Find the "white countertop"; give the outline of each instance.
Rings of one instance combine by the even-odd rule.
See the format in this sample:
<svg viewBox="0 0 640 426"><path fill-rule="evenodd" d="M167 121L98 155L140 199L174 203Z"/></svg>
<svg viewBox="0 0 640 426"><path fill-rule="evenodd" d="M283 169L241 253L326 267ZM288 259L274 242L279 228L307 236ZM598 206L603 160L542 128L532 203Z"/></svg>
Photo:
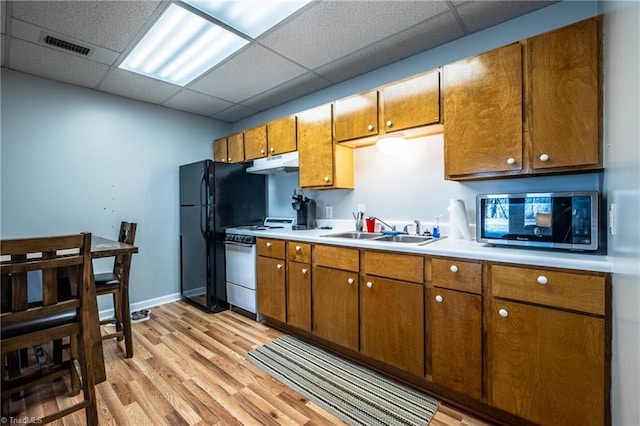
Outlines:
<svg viewBox="0 0 640 426"><path fill-rule="evenodd" d="M418 254L513 263L536 266L543 266L602 272L612 272L612 263L608 256L562 251L553 251L493 246L468 240L456 240L444 238L422 246L412 243L401 243L328 237L327 235L354 230L352 229L333 228L335 229L294 230L274 229L246 232L259 237L277 238L304 242L319 243L359 248L384 250Z"/></svg>

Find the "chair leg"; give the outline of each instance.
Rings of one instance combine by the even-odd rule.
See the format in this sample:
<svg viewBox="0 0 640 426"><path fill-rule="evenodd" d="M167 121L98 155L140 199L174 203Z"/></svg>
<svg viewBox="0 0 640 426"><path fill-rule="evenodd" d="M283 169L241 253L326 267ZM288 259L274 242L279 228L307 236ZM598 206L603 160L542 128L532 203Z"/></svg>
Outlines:
<svg viewBox="0 0 640 426"><path fill-rule="evenodd" d="M112 293L113 299L114 312L116 320L115 327L117 332L123 331L123 316L121 298L120 290L116 292ZM122 337L118 337L117 340L122 342Z"/></svg>
<svg viewBox="0 0 640 426"><path fill-rule="evenodd" d="M87 331L83 331L79 337L79 348L78 346L80 369L81 367L83 394L84 392L84 399L88 401L88 405L85 409L86 419L86 424L89 426L93 426L98 424L98 418L96 397L95 388L95 379L93 375L93 356L91 339Z"/></svg>
<svg viewBox="0 0 640 426"><path fill-rule="evenodd" d="M123 331L125 343L125 357L129 358L133 357L133 344L132 340L131 319L130 305L129 300L128 289L123 289L120 296L123 321Z"/></svg>
<svg viewBox="0 0 640 426"><path fill-rule="evenodd" d="M80 336L78 335L76 336L71 336L69 344L70 356L69 365L70 363L70 373L71 395L77 395L80 391L80 383L78 375L75 366L74 359L79 359L79 342ZM83 375L84 378L84 372Z"/></svg>

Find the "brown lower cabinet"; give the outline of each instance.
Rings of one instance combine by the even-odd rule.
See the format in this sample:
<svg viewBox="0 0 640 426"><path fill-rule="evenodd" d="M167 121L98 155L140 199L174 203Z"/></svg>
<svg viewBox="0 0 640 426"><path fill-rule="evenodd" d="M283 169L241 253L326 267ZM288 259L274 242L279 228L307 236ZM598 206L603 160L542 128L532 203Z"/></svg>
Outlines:
<svg viewBox="0 0 640 426"><path fill-rule="evenodd" d="M311 268L310 264L289 261L287 267L287 284L286 282L287 293L286 297L287 303L287 324L306 331L311 331Z"/></svg>
<svg viewBox="0 0 640 426"><path fill-rule="evenodd" d="M499 263L479 260L446 258L317 244L289 243L287 257L283 241L258 239L258 307L270 324L326 345L339 352L463 406L495 423L555 425L610 425L611 291L611 274Z"/></svg>
<svg viewBox="0 0 640 426"><path fill-rule="evenodd" d="M424 285L374 276L362 275L360 290L360 352L364 355L393 366L417 376L422 376L424 372Z"/></svg>
<svg viewBox="0 0 640 426"><path fill-rule="evenodd" d="M318 266L314 266L313 271L312 300L313 333L320 337L357 352L359 347L358 324L358 292L359 282L357 273Z"/></svg>
<svg viewBox="0 0 640 426"><path fill-rule="evenodd" d="M433 382L461 393L466 394L475 399L480 399L482 395L482 299L480 295L440 288L431 288L428 292L427 303L429 314L428 326L430 331L432 376Z"/></svg>

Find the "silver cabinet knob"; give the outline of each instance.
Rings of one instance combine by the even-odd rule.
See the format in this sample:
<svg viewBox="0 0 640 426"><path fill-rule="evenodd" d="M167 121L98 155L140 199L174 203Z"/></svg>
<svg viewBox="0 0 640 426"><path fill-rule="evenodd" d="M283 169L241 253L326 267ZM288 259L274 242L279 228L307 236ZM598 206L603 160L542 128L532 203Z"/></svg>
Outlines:
<svg viewBox="0 0 640 426"><path fill-rule="evenodd" d="M389 120L386 122L386 126L388 127L392 127L393 124L391 120Z"/></svg>
<svg viewBox="0 0 640 426"><path fill-rule="evenodd" d="M545 162L549 160L549 155L547 154L542 154L543 155L540 155L539 159L541 160L539 161Z"/></svg>
<svg viewBox="0 0 640 426"><path fill-rule="evenodd" d="M510 165L514 165L516 162L516 160L512 157L511 157L507 159L507 164Z"/></svg>
<svg viewBox="0 0 640 426"><path fill-rule="evenodd" d="M508 317L508 315L509 315L507 310L505 309L500 309L498 312L500 316L504 318Z"/></svg>
<svg viewBox="0 0 640 426"><path fill-rule="evenodd" d="M328 178L330 177L326 176L324 178L324 182L327 182L328 183L330 179Z"/></svg>
<svg viewBox="0 0 640 426"><path fill-rule="evenodd" d="M352 284L354 283L354 279L352 278L348 278L347 282L349 283L347 284Z"/></svg>
<svg viewBox="0 0 640 426"><path fill-rule="evenodd" d="M302 269L302 274L305 274L309 271L305 268Z"/></svg>
<svg viewBox="0 0 640 426"><path fill-rule="evenodd" d="M270 248L272 245L272 243L271 242L267 242L266 245L266 247Z"/></svg>
<svg viewBox="0 0 640 426"><path fill-rule="evenodd" d="M265 150L263 149L261 149L260 152L261 154L265 154Z"/></svg>
<svg viewBox="0 0 640 426"><path fill-rule="evenodd" d="M369 281L370 282L366 282L368 283L366 284L368 288L372 288L373 284L373 283Z"/></svg>
<svg viewBox="0 0 640 426"><path fill-rule="evenodd" d="M458 271L458 267L455 265L451 265L450 267L450 271L453 273L457 273Z"/></svg>
<svg viewBox="0 0 640 426"><path fill-rule="evenodd" d="M296 246L295 249L296 252L300 252L301 250L301 246Z"/></svg>
<svg viewBox="0 0 640 426"><path fill-rule="evenodd" d="M282 264L277 264L277 269L282 269Z"/></svg>
<svg viewBox="0 0 640 426"><path fill-rule="evenodd" d="M546 276L545 276L542 275L537 277L537 282L542 285L546 285L548 282L548 280Z"/></svg>
<svg viewBox="0 0 640 426"><path fill-rule="evenodd" d="M443 297L441 295L437 295L435 298L436 302L441 303L443 302Z"/></svg>
<svg viewBox="0 0 640 426"><path fill-rule="evenodd" d="M270 150L271 153L274 153L275 152L275 148L273 147L271 147Z"/></svg>
<svg viewBox="0 0 640 426"><path fill-rule="evenodd" d="M374 128L373 124L369 124L367 127L367 128L369 131L373 131L374 129Z"/></svg>

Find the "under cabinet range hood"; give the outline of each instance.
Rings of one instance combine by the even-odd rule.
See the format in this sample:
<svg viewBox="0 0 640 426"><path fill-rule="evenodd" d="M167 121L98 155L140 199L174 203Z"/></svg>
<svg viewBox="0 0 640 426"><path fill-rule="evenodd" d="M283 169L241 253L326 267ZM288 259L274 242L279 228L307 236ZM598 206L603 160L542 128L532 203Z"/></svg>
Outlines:
<svg viewBox="0 0 640 426"><path fill-rule="evenodd" d="M299 168L298 153L297 151L294 152L286 153L254 160L252 166L246 169L247 173L262 174L272 174L282 172L297 172Z"/></svg>

